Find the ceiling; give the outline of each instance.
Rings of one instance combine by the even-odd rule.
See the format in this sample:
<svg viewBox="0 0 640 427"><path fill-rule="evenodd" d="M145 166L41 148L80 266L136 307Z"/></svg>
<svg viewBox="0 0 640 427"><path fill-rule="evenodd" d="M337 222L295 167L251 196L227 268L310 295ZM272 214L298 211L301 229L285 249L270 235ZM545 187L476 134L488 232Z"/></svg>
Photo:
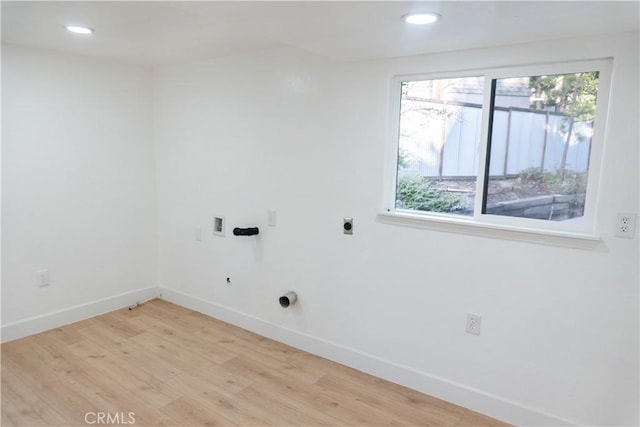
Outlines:
<svg viewBox="0 0 640 427"><path fill-rule="evenodd" d="M297 1L276 2L266 1L178 1L174 2L136 1L31 2L27 1L2 1L2 41L19 45L57 50L149 66L157 66L186 61L212 58L286 46L291 46L339 60L352 61L528 42L542 40L639 30L640 2L588 1L470 1L387 2ZM410 11L435 11L443 16L434 26L411 27L401 21L400 17ZM92 36L80 36L69 33L62 28L66 24L84 24L96 29Z"/></svg>

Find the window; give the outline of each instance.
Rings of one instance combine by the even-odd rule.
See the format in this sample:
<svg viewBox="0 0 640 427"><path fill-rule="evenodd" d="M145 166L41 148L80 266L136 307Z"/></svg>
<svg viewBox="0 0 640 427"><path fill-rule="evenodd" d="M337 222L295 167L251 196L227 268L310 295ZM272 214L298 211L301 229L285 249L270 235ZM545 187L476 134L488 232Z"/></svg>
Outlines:
<svg viewBox="0 0 640 427"><path fill-rule="evenodd" d="M465 77L401 82L401 95L398 150L396 197L395 208L432 212L441 212L462 215L473 215L478 160L477 149L480 139L484 77Z"/></svg>
<svg viewBox="0 0 640 427"><path fill-rule="evenodd" d="M446 218L465 222L495 224L509 227L593 234L596 194L607 102L610 61L585 61L585 62L481 71L462 75L397 78L394 85L393 166L393 190L384 206L387 212L420 216L425 219Z"/></svg>

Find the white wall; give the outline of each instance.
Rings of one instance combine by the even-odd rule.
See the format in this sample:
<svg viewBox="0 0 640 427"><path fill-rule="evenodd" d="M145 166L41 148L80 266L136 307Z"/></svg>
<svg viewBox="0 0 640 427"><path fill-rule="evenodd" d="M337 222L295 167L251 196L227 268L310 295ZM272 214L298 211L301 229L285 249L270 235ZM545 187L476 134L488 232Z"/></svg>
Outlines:
<svg viewBox="0 0 640 427"><path fill-rule="evenodd" d="M47 319L49 328L60 322L75 321L77 316L89 316L110 306L104 305L82 312L77 307L156 285L155 252L156 245L155 194L150 71L142 68L45 51L2 45L2 311L3 339L7 340L39 327L37 319ZM36 286L36 270L49 269L51 286L40 288Z"/></svg>
<svg viewBox="0 0 640 427"><path fill-rule="evenodd" d="M569 422L593 425L638 425L638 241L612 238L616 211L638 212L638 34L633 34L438 54L387 61L341 64L290 49L162 68L155 74L155 92L160 284L172 298L200 307L211 307L235 322L294 343L297 335L318 343L322 355L353 354L334 358L519 424ZM616 56L597 224L603 243L591 251L400 227L376 222L382 194L390 76L398 74ZM482 336L463 333L466 312L483 314ZM286 311L277 306L277 296L289 288L299 292L299 304ZM227 235L223 238L210 235L212 215L226 215ZM231 227L260 225L260 238L232 237ZM344 236L340 227L344 216L355 217L354 236ZM266 227L266 210L277 210L277 228ZM194 227L205 227L204 242L195 242ZM397 369L410 374L402 381Z"/></svg>
<svg viewBox="0 0 640 427"><path fill-rule="evenodd" d="M25 323L40 326L74 319L58 313L93 314L77 306L107 307L95 301L125 301L160 284L166 297L215 312L234 322L373 373L518 424L569 422L594 425L638 425L638 241L612 238L615 212L638 212L638 34L438 54L394 60L346 64L287 49L163 68L153 75L146 69L32 49L2 46L2 330ZM573 249L393 226L375 221L382 195L390 75L586 58L615 56L611 101L597 224L603 242L594 250ZM475 337L463 332L466 312L483 314L483 335ZM286 311L277 306L277 296L289 288L298 291L300 303ZM231 227L258 224L262 230L259 239L232 237ZM225 238L211 236L211 216L226 215L228 232ZM52 285L36 288L35 270L49 268ZM341 234L342 217L355 217L355 235ZM266 209L277 209L278 226L266 227ZM195 242L194 227L205 227L204 242Z"/></svg>

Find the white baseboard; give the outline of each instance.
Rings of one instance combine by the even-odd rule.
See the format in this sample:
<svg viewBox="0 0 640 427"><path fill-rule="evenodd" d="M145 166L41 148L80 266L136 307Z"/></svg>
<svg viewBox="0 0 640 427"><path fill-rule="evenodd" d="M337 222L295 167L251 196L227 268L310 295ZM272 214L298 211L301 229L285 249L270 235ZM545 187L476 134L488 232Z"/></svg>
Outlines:
<svg viewBox="0 0 640 427"><path fill-rule="evenodd" d="M126 307L140 301L143 301L160 296L160 291L158 287L155 286L124 293L49 313L2 325L0 339L3 343L59 327L82 320Z"/></svg>
<svg viewBox="0 0 640 427"><path fill-rule="evenodd" d="M562 426L579 424L543 412L483 391L377 357L346 346L271 323L246 313L168 288L160 287L161 298L169 302L197 311L294 347L384 379L504 421L518 426Z"/></svg>
<svg viewBox="0 0 640 427"><path fill-rule="evenodd" d="M164 287L149 287L78 305L65 309L3 325L1 329L1 342L7 342L126 307L140 301L144 301L159 296L165 300L219 319L256 333L353 368L447 401L519 426L561 426L578 424L477 389L371 355L353 348L268 322L259 318L207 300Z"/></svg>

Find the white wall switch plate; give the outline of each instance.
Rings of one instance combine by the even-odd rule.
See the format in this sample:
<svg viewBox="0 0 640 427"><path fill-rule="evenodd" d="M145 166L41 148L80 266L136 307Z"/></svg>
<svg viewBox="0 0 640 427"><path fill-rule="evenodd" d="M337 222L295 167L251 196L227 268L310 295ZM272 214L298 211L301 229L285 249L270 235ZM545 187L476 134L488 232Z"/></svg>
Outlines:
<svg viewBox="0 0 640 427"><path fill-rule="evenodd" d="M45 270L40 270L36 271L37 277L37 285L38 287L42 287L50 285L49 272L48 270L44 269Z"/></svg>
<svg viewBox="0 0 640 427"><path fill-rule="evenodd" d="M195 232L195 236L194 236L196 241L202 241L202 227L196 227L194 231Z"/></svg>
<svg viewBox="0 0 640 427"><path fill-rule="evenodd" d="M267 225L275 227L276 225L276 211L274 210L268 210L267 213Z"/></svg>

